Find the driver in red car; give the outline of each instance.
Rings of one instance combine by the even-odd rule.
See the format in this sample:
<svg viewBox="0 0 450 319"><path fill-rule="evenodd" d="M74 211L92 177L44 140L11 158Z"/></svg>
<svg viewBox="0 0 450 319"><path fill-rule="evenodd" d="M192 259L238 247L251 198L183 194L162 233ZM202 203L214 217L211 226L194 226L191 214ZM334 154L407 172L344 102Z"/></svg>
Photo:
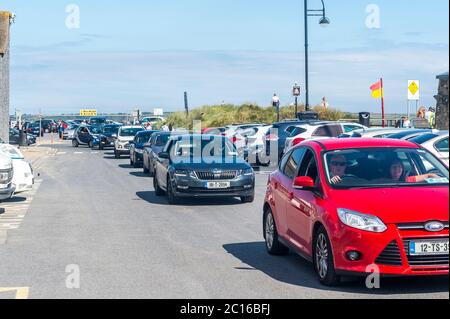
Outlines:
<svg viewBox="0 0 450 319"><path fill-rule="evenodd" d="M340 183L342 181L342 177L346 174L347 165L347 160L345 156L343 155L335 155L331 158L330 165L330 172L331 176L330 182L335 185Z"/></svg>

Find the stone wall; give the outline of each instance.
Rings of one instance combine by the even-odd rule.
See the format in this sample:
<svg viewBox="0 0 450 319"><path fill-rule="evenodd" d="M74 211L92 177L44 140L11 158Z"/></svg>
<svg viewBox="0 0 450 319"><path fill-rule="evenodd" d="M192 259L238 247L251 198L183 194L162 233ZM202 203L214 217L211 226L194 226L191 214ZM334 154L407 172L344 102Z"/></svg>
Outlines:
<svg viewBox="0 0 450 319"><path fill-rule="evenodd" d="M435 97L437 101L436 114L436 128L442 130L449 130L449 82L448 73L437 77L439 80L439 84L438 93Z"/></svg>
<svg viewBox="0 0 450 319"><path fill-rule="evenodd" d="M10 14L7 12L0 12L0 137L4 142L9 142L9 74L9 36Z"/></svg>

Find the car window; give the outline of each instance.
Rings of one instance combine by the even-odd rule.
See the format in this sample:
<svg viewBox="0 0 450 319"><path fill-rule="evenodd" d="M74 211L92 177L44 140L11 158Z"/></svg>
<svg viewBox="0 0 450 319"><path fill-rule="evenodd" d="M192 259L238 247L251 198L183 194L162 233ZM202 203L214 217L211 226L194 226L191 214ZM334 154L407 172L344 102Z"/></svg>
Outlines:
<svg viewBox="0 0 450 319"><path fill-rule="evenodd" d="M160 135L156 137L156 139L155 146L159 146L160 147L166 145L166 144L168 141L170 137L170 135Z"/></svg>
<svg viewBox="0 0 450 319"><path fill-rule="evenodd" d="M297 173L299 165L302 159L305 152L305 148L296 148L291 154L287 160L283 173L290 179L294 179Z"/></svg>
<svg viewBox="0 0 450 319"><path fill-rule="evenodd" d="M307 176L311 178L315 181L317 182L318 180L318 171L317 164L316 160L312 151L308 149L303 157L303 158L299 171L298 176Z"/></svg>
<svg viewBox="0 0 450 319"><path fill-rule="evenodd" d="M126 129L122 129L119 131L120 136L127 137L134 137L135 135L143 130L142 128L124 128Z"/></svg>
<svg viewBox="0 0 450 319"><path fill-rule="evenodd" d="M290 152L289 152L283 156L282 160L280 162L279 166L279 170L282 172L284 172L285 167L288 160L292 152L291 150Z"/></svg>
<svg viewBox="0 0 450 319"><path fill-rule="evenodd" d="M440 152L449 152L449 139L448 137L444 139L440 141L439 141L435 144L435 148Z"/></svg>
<svg viewBox="0 0 450 319"><path fill-rule="evenodd" d="M290 136L296 136L301 134L307 132L307 129L302 127L294 127L290 132Z"/></svg>
<svg viewBox="0 0 450 319"><path fill-rule="evenodd" d="M323 125L316 129L312 136L319 137L336 137L342 134L342 129L340 125Z"/></svg>
<svg viewBox="0 0 450 319"><path fill-rule="evenodd" d="M412 139L410 141L418 144L422 144L431 140L432 139L437 137L438 135L430 133L428 134L423 134Z"/></svg>
<svg viewBox="0 0 450 319"><path fill-rule="evenodd" d="M353 132L353 131L361 129L361 127L356 125L344 125L344 132L346 133Z"/></svg>

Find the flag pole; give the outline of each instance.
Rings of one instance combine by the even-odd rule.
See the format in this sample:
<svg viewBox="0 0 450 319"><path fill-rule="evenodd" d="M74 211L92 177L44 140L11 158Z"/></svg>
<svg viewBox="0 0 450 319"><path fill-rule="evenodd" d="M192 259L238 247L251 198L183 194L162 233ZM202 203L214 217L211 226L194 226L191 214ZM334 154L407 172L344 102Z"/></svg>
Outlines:
<svg viewBox="0 0 450 319"><path fill-rule="evenodd" d="M384 97L384 93L383 78L380 79L381 87L381 99L382 117L382 127L385 128L385 110Z"/></svg>

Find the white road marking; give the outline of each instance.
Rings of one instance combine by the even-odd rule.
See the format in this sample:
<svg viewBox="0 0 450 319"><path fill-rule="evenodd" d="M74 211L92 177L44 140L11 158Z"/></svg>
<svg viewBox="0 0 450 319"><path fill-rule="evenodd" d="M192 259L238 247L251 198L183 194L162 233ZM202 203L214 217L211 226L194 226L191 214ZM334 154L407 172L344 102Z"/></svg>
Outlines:
<svg viewBox="0 0 450 319"><path fill-rule="evenodd" d="M19 195L19 198L26 198L26 200L21 202L8 202L2 203L1 207L3 212L0 216L0 229L2 236L1 235L0 245L6 243L7 235L7 230L15 230L19 229L28 211L30 204L32 203L33 197L36 193L42 182L43 181L37 181L34 186L33 189L28 192Z"/></svg>
<svg viewBox="0 0 450 319"><path fill-rule="evenodd" d="M78 155L83 154L85 153L83 152L74 152L74 154Z"/></svg>

